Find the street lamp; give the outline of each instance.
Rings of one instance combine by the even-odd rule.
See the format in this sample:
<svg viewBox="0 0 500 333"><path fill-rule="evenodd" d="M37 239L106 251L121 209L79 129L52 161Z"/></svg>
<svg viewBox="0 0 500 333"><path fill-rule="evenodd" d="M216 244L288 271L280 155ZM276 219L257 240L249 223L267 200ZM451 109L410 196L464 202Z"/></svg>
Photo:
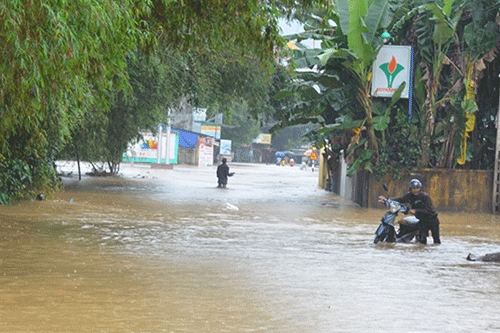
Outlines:
<svg viewBox="0 0 500 333"><path fill-rule="evenodd" d="M384 31L381 36L383 40L384 44L387 44L392 37L387 31Z"/></svg>

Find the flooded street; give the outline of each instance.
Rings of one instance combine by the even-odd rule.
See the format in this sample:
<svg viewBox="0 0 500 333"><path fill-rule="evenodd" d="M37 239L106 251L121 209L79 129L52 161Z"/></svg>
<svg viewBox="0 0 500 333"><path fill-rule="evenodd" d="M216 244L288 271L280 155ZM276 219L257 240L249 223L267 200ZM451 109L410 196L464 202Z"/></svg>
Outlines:
<svg viewBox="0 0 500 333"><path fill-rule="evenodd" d="M0 206L0 332L281 332L285 333L376 332L499 332L500 326L497 315L500 304L500 264L465 261L469 251L477 255L500 251L500 216L440 213L442 244L425 246L414 244L373 244L373 235L385 210L361 208L317 187L317 173L295 167L248 164L230 164L231 170L235 172L226 189L216 189L215 167L175 166L174 170L156 170L144 165L123 165L121 178L65 178L66 190L45 201L24 202L10 206Z"/></svg>

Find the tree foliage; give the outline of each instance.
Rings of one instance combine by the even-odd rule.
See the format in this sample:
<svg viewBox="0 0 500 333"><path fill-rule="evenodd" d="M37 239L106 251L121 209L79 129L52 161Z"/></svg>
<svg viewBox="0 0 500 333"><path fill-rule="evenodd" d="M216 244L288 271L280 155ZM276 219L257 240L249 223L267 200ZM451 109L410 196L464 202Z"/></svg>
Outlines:
<svg viewBox="0 0 500 333"><path fill-rule="evenodd" d="M6 0L0 3L0 11L3 23L0 27L0 41L3 47L0 53L0 172L17 179L2 179L0 190L3 198L11 198L23 193L46 187L54 177L53 160L60 149L73 137L75 146L84 146L78 140L84 137L90 139L84 145L95 148L96 155L109 154L116 160L121 143L113 153L107 145L112 138L120 135L113 126L117 125L128 129L119 121L143 116L129 114L134 106L140 105L140 86L129 81L129 75L134 75L134 68L128 68L133 57L152 54L168 62L157 51L182 52L195 51L197 55L191 59L209 67L218 53L225 53L242 60L257 64L271 72L275 49L283 45L277 22L279 15L289 15L293 10L300 12L317 3L327 3L327 0L276 0L268 1L250 0L212 0L206 1L188 0ZM161 104L175 104L177 95L188 96L194 100L210 100L209 89L172 91L171 97L163 95ZM189 65L189 61L180 61L190 70L203 68ZM232 61L230 65L237 65L239 61ZM206 76L206 82L211 81L211 76ZM143 82L145 90L148 82Z"/></svg>
<svg viewBox="0 0 500 333"><path fill-rule="evenodd" d="M0 27L0 42L3 46L0 52L0 172L16 179L0 183L0 192L9 198L16 197L19 193L7 184L23 181L25 188L33 190L47 185L54 174L52 162L56 152L63 144L75 127L79 125L88 111L106 109L108 92L112 89L122 89L127 86L125 54L139 43L143 36L137 28L134 19L134 12L146 12L146 8L131 0L118 1L64 0L26 0L28 1L8 0L0 2L0 11L3 23Z"/></svg>
<svg viewBox="0 0 500 333"><path fill-rule="evenodd" d="M117 91L109 97L109 108L103 113L94 113L83 121L82 126L73 131L71 143L63 155L67 157L77 155L80 160L90 162L93 166L93 172L99 174L107 173L116 174L119 170L119 166L122 160L122 156L132 141L140 139L140 130L155 130L159 122L166 119L166 106L165 102L171 99L174 81L169 78L171 74L156 54L145 55L140 52L130 53L127 59L127 71L132 92L128 94L123 91Z"/></svg>
<svg viewBox="0 0 500 333"><path fill-rule="evenodd" d="M308 66L308 71L301 70L297 72L297 79L291 87L279 97L287 96L298 93L300 97L294 113L288 120L297 123L312 122L320 124L322 128L316 131L316 138L323 142L333 136L346 136L350 143L345 148L352 173L361 167L372 170L374 163L378 162L380 147L379 137L388 129L391 108L398 99L374 103L370 95L372 66L378 51L383 44L381 34L396 16L391 6L392 2L387 0L350 2L342 0L336 2L336 9L323 13L324 21L334 22L333 26L325 27L324 23L317 25L317 36L326 30L325 38L322 38L322 49L304 49L295 51L294 58L298 67Z"/></svg>
<svg viewBox="0 0 500 333"><path fill-rule="evenodd" d="M294 95L299 96L299 101L286 121L319 123L322 127L313 133L319 142L329 142L333 137L335 142L343 142L342 148L347 154L351 174L362 167L379 175L388 172L398 174L410 167L456 167L463 164L478 165L489 164L473 162L472 157L483 159L491 142L495 112L491 106L495 102L478 99L478 95L486 96L477 90L486 69L498 73L489 63L495 59L498 51L499 31L497 20L500 8L498 1L476 0L413 1L383 0L355 1L337 0L332 10L315 14L320 20L305 19L310 28L307 34L322 40L321 49L300 49L294 52L294 61L300 70L292 84L280 97ZM412 45L415 56L412 118L400 112L409 108L408 102L399 100L397 93L392 100L371 98L369 91L373 60L383 42L379 36L386 30L390 32L393 44ZM409 133L402 124L404 117L415 129L409 134L401 135L401 131ZM405 141L407 145L395 145L394 136ZM491 132L477 133L477 125ZM332 21L337 24L328 28L326 23ZM467 145L471 137L474 151Z"/></svg>
<svg viewBox="0 0 500 333"><path fill-rule="evenodd" d="M223 139L232 140L232 147L239 147L247 144L257 137L260 132L259 122L252 116L249 106L244 102L238 102L233 107L234 111L232 113L231 118L227 121L225 121L225 126L222 127L221 138Z"/></svg>
<svg viewBox="0 0 500 333"><path fill-rule="evenodd" d="M449 0L441 2L421 1L401 20L412 28L405 34L400 34L405 38L396 38L396 42L409 43L415 47L419 81L415 80L416 90L425 91L417 100L417 106L424 116L422 143L423 156L420 166L429 166L449 168L464 165L469 161L470 165L477 164L471 161L472 156L477 154L468 154L468 142L478 120L484 121L483 112L490 114L490 110L480 111L477 98L479 84L488 65L496 56L500 32L497 21L500 5L498 1L473 0L475 1Z"/></svg>

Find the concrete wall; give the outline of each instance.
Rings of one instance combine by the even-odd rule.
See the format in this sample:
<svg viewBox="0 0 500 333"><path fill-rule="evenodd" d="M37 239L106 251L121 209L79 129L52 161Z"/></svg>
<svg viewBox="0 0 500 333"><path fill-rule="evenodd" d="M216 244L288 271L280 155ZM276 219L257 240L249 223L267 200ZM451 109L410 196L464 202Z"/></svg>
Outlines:
<svg viewBox="0 0 500 333"><path fill-rule="evenodd" d="M326 181L328 174L327 170L322 170L320 177L326 178L318 182L320 187L325 188L330 185L328 189L346 199L354 201L363 207L378 208L382 207L378 200L379 194L388 197L398 197L408 192L409 188L409 181L413 178L417 178L423 183L423 190L430 195L434 205L438 211L445 211L485 213L492 214L493 176L493 170L468 170L446 169L428 169L418 170L401 180L393 180L391 176L386 176L378 182L373 175L365 171L359 172L354 177L346 177L346 166L341 163L336 169L330 180ZM388 188L387 193L383 188L382 184L386 184Z"/></svg>
<svg viewBox="0 0 500 333"><path fill-rule="evenodd" d="M400 196L407 192L409 187L409 180L413 178L417 178L423 183L423 190L430 195L434 205L437 210L446 211L459 211L487 213L492 213L493 171L483 170L428 169L423 169L412 174L402 180L390 180L390 177L386 177L381 181L376 181L372 175L370 178L368 199L366 203L366 207L381 207L377 200L379 195L394 197ZM387 183L389 189L387 193L383 189L382 183Z"/></svg>
<svg viewBox="0 0 500 333"><path fill-rule="evenodd" d="M179 164L196 165L197 165L196 154L196 148L188 148L180 146L179 147L178 156Z"/></svg>

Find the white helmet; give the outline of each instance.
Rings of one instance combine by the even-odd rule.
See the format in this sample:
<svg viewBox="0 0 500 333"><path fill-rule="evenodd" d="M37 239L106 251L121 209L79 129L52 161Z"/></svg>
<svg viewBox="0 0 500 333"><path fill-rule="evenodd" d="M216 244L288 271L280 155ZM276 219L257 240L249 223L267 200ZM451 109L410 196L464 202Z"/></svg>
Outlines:
<svg viewBox="0 0 500 333"><path fill-rule="evenodd" d="M410 182L410 188L421 188L422 186L421 182L417 179L412 179Z"/></svg>

